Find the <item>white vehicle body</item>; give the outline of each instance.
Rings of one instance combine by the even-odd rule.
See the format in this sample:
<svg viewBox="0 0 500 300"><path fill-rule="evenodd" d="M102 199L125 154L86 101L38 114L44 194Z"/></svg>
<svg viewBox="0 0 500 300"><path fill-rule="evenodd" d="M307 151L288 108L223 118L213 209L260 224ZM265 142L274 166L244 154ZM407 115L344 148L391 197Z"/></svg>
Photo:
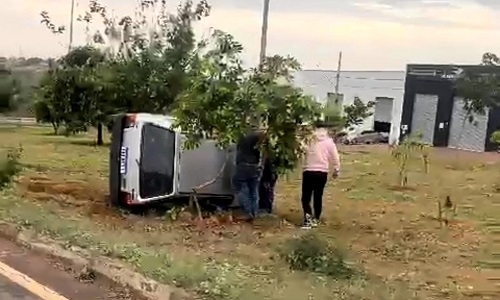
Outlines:
<svg viewBox="0 0 500 300"><path fill-rule="evenodd" d="M199 148L192 150L183 150L183 143L184 137L179 129L172 129L174 119L170 116L141 113L118 116L114 124L112 135L112 144L110 152L110 196L112 204L128 206L187 196L191 193L193 188L211 180L216 177L223 166L222 174L215 183L199 191L198 196L203 197L219 197L233 199L233 193L231 187L231 180L234 168L234 147L224 150L217 148L214 140L204 140Z"/></svg>

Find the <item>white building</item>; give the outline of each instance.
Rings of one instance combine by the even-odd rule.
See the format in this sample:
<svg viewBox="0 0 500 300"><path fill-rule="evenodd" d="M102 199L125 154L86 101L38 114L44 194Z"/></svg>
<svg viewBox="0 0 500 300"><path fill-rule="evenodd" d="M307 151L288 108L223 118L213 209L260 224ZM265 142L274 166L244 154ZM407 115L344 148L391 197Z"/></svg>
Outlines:
<svg viewBox="0 0 500 300"><path fill-rule="evenodd" d="M373 130L390 132L390 143L397 142L399 137L403 99L404 93L405 71L340 71L339 88L339 98L344 106L352 103L355 97L359 97L363 102L375 101L376 103L374 115L366 120L362 125L355 129L355 133L365 130ZM320 70L303 70L296 73L294 79L295 85L302 88L306 94L313 95L320 103L326 103L329 98L331 99L335 97L336 71Z"/></svg>

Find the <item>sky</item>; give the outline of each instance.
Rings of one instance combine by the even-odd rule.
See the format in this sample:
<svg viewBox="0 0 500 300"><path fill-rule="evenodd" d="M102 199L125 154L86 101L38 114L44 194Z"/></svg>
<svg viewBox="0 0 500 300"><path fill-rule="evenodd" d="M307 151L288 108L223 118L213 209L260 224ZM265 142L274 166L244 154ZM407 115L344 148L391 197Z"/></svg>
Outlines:
<svg viewBox="0 0 500 300"><path fill-rule="evenodd" d="M271 0L267 54L291 55L297 58L306 69L336 69L339 51L343 51L342 70L404 70L407 63L442 63L471 64L478 63L484 51L500 53L500 0L291 0ZM0 12L0 36L5 40L0 45L0 56L25 56L56 57L67 51L69 39L68 33L56 37L40 23L40 11L47 10L57 25L69 26L71 0L3 0ZM207 35L211 28L221 29L235 36L245 47L244 59L246 64L253 65L258 63L263 0L211 0L212 14L198 23L196 29L199 36ZM133 14L139 0L100 0L116 17ZM75 26L75 44L82 44L86 41L84 26L77 22ZM88 6L88 0L75 0L77 4L75 15L81 14ZM166 0L174 6L178 4L178 0Z"/></svg>

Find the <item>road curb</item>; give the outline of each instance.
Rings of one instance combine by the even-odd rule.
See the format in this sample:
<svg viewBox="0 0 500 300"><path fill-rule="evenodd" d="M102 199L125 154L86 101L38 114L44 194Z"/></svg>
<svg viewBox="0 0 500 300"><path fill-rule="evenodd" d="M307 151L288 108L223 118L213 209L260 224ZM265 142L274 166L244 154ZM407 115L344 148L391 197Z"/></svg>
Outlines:
<svg viewBox="0 0 500 300"><path fill-rule="evenodd" d="M60 244L49 238L40 236L33 232L28 230L21 230L13 224L0 221L0 237L10 240L37 253L54 258L62 262L73 270L84 276L91 273L117 285L128 288L135 294L143 298L154 300L189 300L194 299L189 294L177 288L162 284L133 271L126 265L116 260L102 256L94 257L86 250L78 247L71 247L71 251L63 248Z"/></svg>

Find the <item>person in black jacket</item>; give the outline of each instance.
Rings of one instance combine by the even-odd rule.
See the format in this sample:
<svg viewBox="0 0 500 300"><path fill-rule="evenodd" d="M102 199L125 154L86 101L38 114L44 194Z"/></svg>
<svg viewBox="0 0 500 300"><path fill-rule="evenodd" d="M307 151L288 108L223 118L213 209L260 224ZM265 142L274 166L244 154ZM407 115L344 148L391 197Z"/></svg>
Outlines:
<svg viewBox="0 0 500 300"><path fill-rule="evenodd" d="M278 176L275 167L276 164L269 158L267 156L264 160L260 183L259 186L259 208L262 212L270 214L273 212L274 195L274 191Z"/></svg>
<svg viewBox="0 0 500 300"><path fill-rule="evenodd" d="M248 218L247 221L251 222L257 216L259 207L259 183L261 172L261 168L260 164L261 158L260 146L265 137L265 131L256 129L258 130L253 130L239 139L237 143L236 158L236 164L235 173L232 180L233 188L240 203Z"/></svg>

